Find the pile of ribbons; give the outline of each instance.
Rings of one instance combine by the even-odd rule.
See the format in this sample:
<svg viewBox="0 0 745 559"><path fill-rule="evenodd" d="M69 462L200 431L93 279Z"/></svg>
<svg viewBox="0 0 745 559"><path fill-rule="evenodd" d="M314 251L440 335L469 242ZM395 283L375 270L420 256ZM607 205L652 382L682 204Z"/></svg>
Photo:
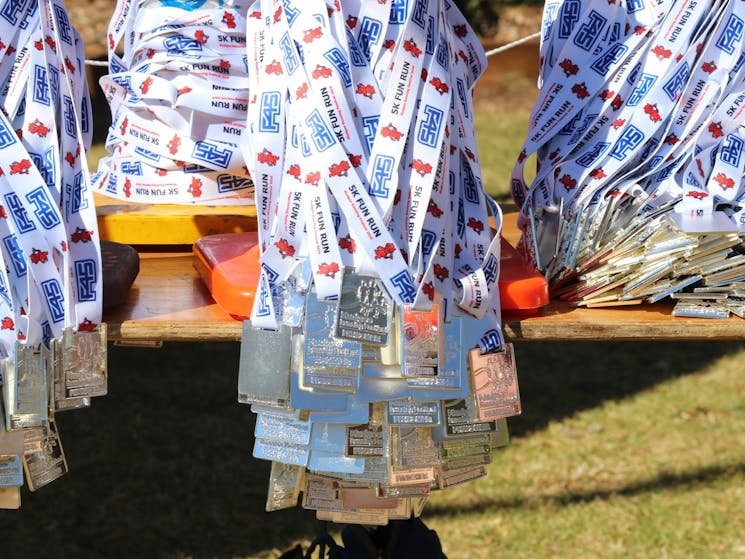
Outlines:
<svg viewBox="0 0 745 559"><path fill-rule="evenodd" d="M484 192L473 128L472 88L487 63L481 46L456 6L445 0L384 1L259 0L247 10L250 103L243 148L255 186L262 274L250 321L245 322L238 396L257 413L254 456L273 461L267 504L268 511L296 505L302 491L304 507L316 510L319 518L375 525L419 513L431 490L441 489L485 475L492 451L507 442L506 417L521 411L513 355L502 336L498 289L500 209Z"/></svg>
<svg viewBox="0 0 745 559"><path fill-rule="evenodd" d="M678 301L673 313L688 316L726 317L732 312L743 316L745 269L740 231L745 203L743 109L745 105L745 57L744 53L745 7L740 2L684 0L635 0L604 5L582 0L549 1L544 10L539 98L531 116L528 135L513 172L511 190L520 208L521 248L550 279L554 295L587 307L655 302L670 296ZM537 154L537 175L528 188L523 170L532 153Z"/></svg>
<svg viewBox="0 0 745 559"><path fill-rule="evenodd" d="M110 155L100 159L98 173L91 179L97 192L123 200L152 204L253 204L253 187L239 145L245 130L248 93L245 7L231 2L174 2L119 0L108 31L109 73L100 80L112 113L112 124L105 144ZM114 49L123 42L121 57Z"/></svg>
<svg viewBox="0 0 745 559"><path fill-rule="evenodd" d="M0 271L0 381L2 388L0 423L0 508L18 508L25 475L28 486L33 491L66 473L67 466L54 419L57 412L89 406L92 397L106 394L106 328L100 323L102 303L101 260L94 205L85 154L90 143L91 117L82 46L77 32L71 27L64 5L58 0L27 1L5 0L0 3L0 219L0 249L4 263Z"/></svg>

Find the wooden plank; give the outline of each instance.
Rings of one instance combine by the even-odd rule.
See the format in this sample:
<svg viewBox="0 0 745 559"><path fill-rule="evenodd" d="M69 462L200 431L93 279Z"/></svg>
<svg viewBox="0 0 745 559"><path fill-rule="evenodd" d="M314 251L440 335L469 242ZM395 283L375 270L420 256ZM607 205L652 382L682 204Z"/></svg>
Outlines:
<svg viewBox="0 0 745 559"><path fill-rule="evenodd" d="M233 319L214 302L193 268L191 255L182 253L141 254L141 270L126 303L106 314L110 339L122 341L154 340L173 341L239 341L241 333L241 323ZM553 302L537 314L530 316L504 315L504 327L507 338L512 341L647 340L668 340L745 339L745 320L734 317L727 319L701 319L672 317L670 304L642 305L630 308L606 309L579 309L562 302Z"/></svg>

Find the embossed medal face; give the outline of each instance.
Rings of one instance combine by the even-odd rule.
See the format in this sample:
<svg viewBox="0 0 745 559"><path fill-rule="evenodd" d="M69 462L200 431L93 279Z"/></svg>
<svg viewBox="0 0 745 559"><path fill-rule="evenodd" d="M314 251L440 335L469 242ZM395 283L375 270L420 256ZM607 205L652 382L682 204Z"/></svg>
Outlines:
<svg viewBox="0 0 745 559"><path fill-rule="evenodd" d="M9 416L8 424L11 429L20 429L34 427L40 427L48 418L47 391L47 376L45 368L45 360L42 350L16 343L16 352L15 367L7 371L5 381L7 385L6 403Z"/></svg>
<svg viewBox="0 0 745 559"><path fill-rule="evenodd" d="M443 402L443 412L444 422L446 427L445 431L447 436L461 435L468 435L480 433L488 433L497 429L496 425L494 421L489 421L485 422L478 419L475 403L469 398L455 400L450 400Z"/></svg>
<svg viewBox="0 0 745 559"><path fill-rule="evenodd" d="M519 392L512 344L506 344L504 352L481 355L478 348L469 351L469 359L477 411L479 420L488 421L519 414L521 410Z"/></svg>
<svg viewBox="0 0 745 559"><path fill-rule="evenodd" d="M299 493L301 480L303 476L303 468L299 466L285 464L278 462L272 462L265 510L268 512L293 507L297 504Z"/></svg>
<svg viewBox="0 0 745 559"><path fill-rule="evenodd" d="M24 430L24 467L30 491L34 491L67 473L68 469L63 449L56 428L54 421L44 422L43 426Z"/></svg>
<svg viewBox="0 0 745 559"><path fill-rule="evenodd" d="M290 386L290 371L292 348L292 332L288 326L282 325L276 332L253 328L250 321L244 321L241 348L238 381L238 401L242 403L255 403L282 407L288 405Z"/></svg>
<svg viewBox="0 0 745 559"><path fill-rule="evenodd" d="M70 328L64 329L61 344L53 346L61 348L61 364L64 395L60 400L86 398L107 395L107 330L105 324L100 324L95 331L74 331ZM58 393L55 389L55 401ZM84 407L83 404L76 407Z"/></svg>
<svg viewBox="0 0 745 559"><path fill-rule="evenodd" d="M333 333L336 306L334 302L319 301L315 294L308 294L304 327L305 335L303 366L300 377L302 387L306 389L321 389L354 392L359 385L359 380L362 363L362 344L358 342L339 339Z"/></svg>
<svg viewBox="0 0 745 559"><path fill-rule="evenodd" d="M387 405L388 409L388 424L392 426L430 426L439 424L441 420L440 408L440 402L419 402L406 399L402 400L390 400Z"/></svg>
<svg viewBox="0 0 745 559"><path fill-rule="evenodd" d="M382 347L388 344L393 308L392 302L387 296L376 278L358 275L354 273L345 273L343 278L342 291L338 302L335 329L336 337L373 346Z"/></svg>
<svg viewBox="0 0 745 559"><path fill-rule="evenodd" d="M391 444L392 450L391 463L394 470L401 470L430 467L438 461L437 448L431 436L431 430L425 428L407 427L392 429Z"/></svg>
<svg viewBox="0 0 745 559"><path fill-rule="evenodd" d="M438 374L439 358L443 351L440 306L434 303L429 311L414 310L412 305L404 305L402 313L402 330L401 334L402 344L403 374L408 377L425 376L433 376Z"/></svg>
<svg viewBox="0 0 745 559"><path fill-rule="evenodd" d="M356 457L383 456L385 455L383 432L383 425L375 424L363 424L365 425L347 426L347 448L346 455Z"/></svg>
<svg viewBox="0 0 745 559"><path fill-rule="evenodd" d="M310 293L307 298L304 328L305 335L304 356L303 366L332 369L361 369L362 351L360 342L352 342L336 338L333 334L333 329L335 313L335 303L318 300L315 294Z"/></svg>
<svg viewBox="0 0 745 559"><path fill-rule="evenodd" d="M23 471L22 458L24 450L24 436L23 431L10 431L4 432L0 424L0 488L13 487L19 487L23 485Z"/></svg>

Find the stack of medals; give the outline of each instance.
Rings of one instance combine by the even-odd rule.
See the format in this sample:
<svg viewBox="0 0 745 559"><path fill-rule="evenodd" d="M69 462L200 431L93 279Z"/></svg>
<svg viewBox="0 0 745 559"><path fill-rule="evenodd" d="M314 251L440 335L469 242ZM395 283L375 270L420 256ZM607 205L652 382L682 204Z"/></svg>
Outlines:
<svg viewBox="0 0 745 559"><path fill-rule="evenodd" d="M59 0L27 1L6 0L0 3L0 228L1 249L4 264L0 269L0 383L2 387L0 418L0 508L18 508L24 471L29 489L33 491L63 475L68 468L54 420L56 412L90 406L90 398L107 393L105 324L100 324L102 299L100 254L95 212L85 154L90 142L90 104L85 76L83 48L78 34L71 26L64 6Z"/></svg>
<svg viewBox="0 0 745 559"><path fill-rule="evenodd" d="M507 443L506 417L521 411L511 346L504 344L498 304L499 238L489 227L489 213L501 227L499 208L483 192L473 131L471 89L487 60L465 19L449 1L344 2L259 0L249 9L247 34L251 99L245 148L255 185L263 270L250 321L244 323L238 398L257 413L253 456L273 461L266 510L295 506L302 491L302 506L317 511L318 518L374 525L420 513L429 493L485 475L494 449Z"/></svg>
<svg viewBox="0 0 745 559"><path fill-rule="evenodd" d="M742 125L745 102L745 68L743 50L745 7L742 2L677 0L615 2L601 8L589 1L548 2L544 13L539 100L530 118L530 131L512 175L512 195L521 208L522 249L549 278L554 294L577 305L592 307L656 302L670 296L677 301L674 315L720 317L745 313L745 259L740 231L743 226L745 129ZM535 151L538 161L537 175L529 189L522 174L527 156Z"/></svg>
<svg viewBox="0 0 745 559"><path fill-rule="evenodd" d="M106 143L110 155L101 159L98 173L91 179L97 191L119 199L144 203L198 204L253 204L253 188L239 145L244 130L248 99L245 30L245 6L221 1L201 1L119 0L110 23L108 37L110 72L100 80L112 112L112 123ZM120 57L114 50L123 38L123 53Z"/></svg>

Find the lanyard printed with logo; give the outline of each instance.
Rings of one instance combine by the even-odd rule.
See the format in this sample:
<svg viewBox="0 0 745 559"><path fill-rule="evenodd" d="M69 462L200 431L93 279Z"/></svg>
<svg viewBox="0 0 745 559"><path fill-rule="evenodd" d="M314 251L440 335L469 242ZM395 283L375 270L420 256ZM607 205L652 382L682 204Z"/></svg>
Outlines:
<svg viewBox="0 0 745 559"><path fill-rule="evenodd" d="M17 18L19 33L8 33L7 54L12 47L15 57L4 56L2 110L0 117L0 234L4 267L0 283L0 342L2 346L6 427L13 430L24 430L24 436L44 440L37 451L26 450L24 458L29 489L34 490L68 471L54 424L54 412L88 406L91 396L106 394L105 352L106 328L101 322L102 306L101 262L94 205L84 153L91 140L91 116L80 37L71 26L64 5L56 0L17 3L13 16Z"/></svg>
<svg viewBox="0 0 745 559"><path fill-rule="evenodd" d="M557 246L567 254L563 263L571 268L579 253L587 265L592 266L592 247L613 238L615 225L620 235L648 235L661 227L659 219L650 219L669 209L692 218L710 215L723 208L730 216L739 212L743 164L743 143L739 130L745 97L742 93L744 57L742 49L745 10L740 3L718 2L711 4L689 0L674 4L646 44L645 60L634 72L634 88L625 99L616 126L582 131L584 138L575 137L576 143L552 139L541 154L544 158L552 156L554 147L569 145L571 161L561 158L551 162L553 174L563 209L573 211L572 226L558 235ZM673 288L660 284L657 300ZM547 275L555 279L558 267L551 265ZM644 222L645 214L650 216L649 224ZM566 176L577 180L571 185ZM692 275L684 281L697 281Z"/></svg>
<svg viewBox="0 0 745 559"><path fill-rule="evenodd" d="M655 21L658 8L646 5L637 12L628 12L625 6L614 6L598 11L589 3L579 11L569 7L582 3L576 2L565 2L559 12L559 19L551 25L550 29L563 43L563 47L556 57L560 61L554 66L546 64L548 74L544 80L540 99L532 113L528 138L521 151L511 179L512 196L521 207L528 191L523 179L523 168L526 157L550 140L590 102L593 94L602 90L609 77L622 65L629 53L645 40L645 34L632 31L638 27L646 29ZM531 195L543 195L545 204L552 204L552 194L547 188L545 193L533 191ZM579 70L589 65L587 72Z"/></svg>
<svg viewBox="0 0 745 559"><path fill-rule="evenodd" d="M117 6L109 28L110 74L100 81L112 110L113 124L107 139L107 148L112 155L101 159L98 172L92 180L97 191L117 198L148 203L253 204L253 190L239 145L244 134L245 113L248 103L247 59L245 55L245 10L237 6L188 10L146 3L133 3L122 0ZM117 56L112 49L124 38L124 58Z"/></svg>

